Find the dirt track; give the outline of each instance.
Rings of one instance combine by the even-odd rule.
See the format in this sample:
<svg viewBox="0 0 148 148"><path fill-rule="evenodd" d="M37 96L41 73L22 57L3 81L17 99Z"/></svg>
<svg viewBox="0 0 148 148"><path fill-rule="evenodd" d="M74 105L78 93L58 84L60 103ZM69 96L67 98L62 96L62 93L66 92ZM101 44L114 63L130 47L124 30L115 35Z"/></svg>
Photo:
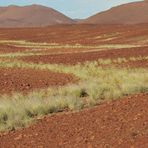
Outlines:
<svg viewBox="0 0 148 148"><path fill-rule="evenodd" d="M25 69L7 68L1 68L0 71L0 94L15 92L26 92L31 91L34 89L40 89L47 88L50 86L57 86L64 85L70 82L74 82L74 80L72 76L67 74L57 73L47 71L43 70L44 71L39 70Z"/></svg>
<svg viewBox="0 0 148 148"><path fill-rule="evenodd" d="M138 95L111 102L104 103L91 109L86 109L80 112L72 113L62 113L57 115L53 115L40 120L34 125L28 128L22 130L14 131L0 137L0 142L1 148L14 148L18 147L23 148L38 147L42 148L51 147L64 147L70 148L74 147L79 148L92 148L96 147L103 148L110 147L117 148L121 147L147 148L148 146L148 107L147 109L148 103L148 94L142 94Z"/></svg>

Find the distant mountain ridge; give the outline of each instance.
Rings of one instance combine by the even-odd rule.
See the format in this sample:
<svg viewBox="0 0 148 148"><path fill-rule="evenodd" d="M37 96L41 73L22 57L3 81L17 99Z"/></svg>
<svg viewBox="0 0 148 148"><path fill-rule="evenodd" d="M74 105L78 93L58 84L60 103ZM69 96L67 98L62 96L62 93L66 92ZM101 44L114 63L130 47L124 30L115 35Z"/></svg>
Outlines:
<svg viewBox="0 0 148 148"><path fill-rule="evenodd" d="M11 5L7 7L0 7L0 27L41 27L50 25L61 24L71 24L75 23L75 21L59 12L55 10L54 9L39 5L20 6L19 6Z"/></svg>
<svg viewBox="0 0 148 148"><path fill-rule="evenodd" d="M133 24L148 23L148 0L144 0L146 1L134 2L114 7L106 11L102 12L101 12L86 19L72 19L57 11L51 8L40 5L35 5L37 4L26 6L20 6L12 5L5 7L0 7L0 27L3 28L7 27L11 28L16 27L42 27L51 25L66 24L117 24Z"/></svg>
<svg viewBox="0 0 148 148"><path fill-rule="evenodd" d="M133 24L148 23L148 0L144 0L146 1L134 2L130 3L121 5L120 6L114 7L108 10L97 14L86 19L82 21L80 21L80 23L89 24Z"/></svg>

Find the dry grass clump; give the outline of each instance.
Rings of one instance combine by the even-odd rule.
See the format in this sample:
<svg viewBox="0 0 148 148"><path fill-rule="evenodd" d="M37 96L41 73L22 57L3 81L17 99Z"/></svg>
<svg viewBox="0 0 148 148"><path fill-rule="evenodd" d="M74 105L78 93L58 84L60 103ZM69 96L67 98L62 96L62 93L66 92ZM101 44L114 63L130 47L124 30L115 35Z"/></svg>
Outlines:
<svg viewBox="0 0 148 148"><path fill-rule="evenodd" d="M12 96L12 98L9 97L5 98L0 98L3 99L0 104L0 131L7 130L13 130L20 127L24 127L30 123L33 120L38 117L52 113L58 112L63 110L67 108L71 110L76 109L81 109L83 105L81 105L82 103L80 102L82 101L77 98L72 97L68 98L68 97L63 98L59 96L52 96L45 98L40 97L40 95L36 97L36 95L33 95L31 94L26 97L21 95L16 94Z"/></svg>
<svg viewBox="0 0 148 148"><path fill-rule="evenodd" d="M83 65L79 64L71 66L60 65L54 64L30 64L18 61L4 61L0 63L0 67L14 67L40 69L44 69L57 72L61 72L74 74L76 77L80 78L80 82L77 84L70 84L66 86L55 88L51 88L37 92L33 92L25 96L19 94L15 94L11 96L1 96L0 109L0 130L12 130L19 127L23 127L27 125L33 120L41 116L55 112L58 112L67 109L71 110L80 109L94 105L95 105L105 100L110 100L120 98L127 95L144 92L148 92L148 69L129 69L123 68L121 69L113 67L108 67L104 68L98 66L98 62L87 62ZM109 61L103 63L109 63L112 61L108 60Z"/></svg>

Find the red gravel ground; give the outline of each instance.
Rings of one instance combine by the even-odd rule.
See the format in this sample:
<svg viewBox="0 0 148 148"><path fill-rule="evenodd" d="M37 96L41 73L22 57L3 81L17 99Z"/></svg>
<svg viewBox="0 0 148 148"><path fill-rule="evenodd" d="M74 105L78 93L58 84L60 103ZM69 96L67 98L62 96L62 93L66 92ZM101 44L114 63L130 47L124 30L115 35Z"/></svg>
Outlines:
<svg viewBox="0 0 148 148"><path fill-rule="evenodd" d="M70 148L76 147L77 148L134 148L148 148L148 94L140 94L130 97L126 97L120 100L110 102L106 102L95 107L78 112L65 112L51 115L39 120L37 123L27 128L0 134L0 148L55 148L59 147ZM0 40L25 40L33 42L43 42L65 44L82 44L87 45L116 44L134 44L138 43L139 39L144 37L144 39L148 37L148 24L141 25L123 26L119 25L82 25L54 26L42 28L0 29ZM66 84L75 81L73 77L69 75L37 70L25 69L12 69L0 68L0 94L9 93L14 91L27 92L34 89L46 88L49 86L57 86ZM47 55L22 57L18 59L28 62L41 63L74 64L81 62L98 60L99 58L108 59L122 57L126 58L131 57L148 56L148 50L147 43L142 43L142 47L126 49L117 49L105 51L82 53L75 53L48 55L48 51L41 51ZM1 53L23 51L27 49L21 48L14 48L7 45L0 46ZM147 67L147 61L138 61L129 63L125 66L129 65L134 66ZM104 40L113 36L116 32L118 37L111 40ZM75 52L74 48L69 50L62 49L61 52ZM101 39L97 38L102 35L106 35ZM6 46L6 50L2 48ZM54 52L52 48L49 52L51 51Z"/></svg>
<svg viewBox="0 0 148 148"><path fill-rule="evenodd" d="M148 24L141 24L139 25L61 25L53 26L42 28L23 28L17 29L19 28L9 29L10 28L4 29L5 28L0 29L0 40L25 40L33 42L43 42L54 43L73 44L78 44L76 43L87 45L91 45L105 43L126 43L124 44L131 43L135 43L135 38L137 42L137 37L139 37L148 36ZM112 35L117 34L117 38L107 41L109 40L103 40L111 36ZM110 35L108 36L104 36L103 39L95 38L102 35Z"/></svg>
<svg viewBox="0 0 148 148"><path fill-rule="evenodd" d="M55 114L40 120L34 125L28 128L0 135L0 142L1 148L33 148L35 147L44 148L48 147L53 148L59 147L70 148L103 148L111 148L109 147L118 148L147 148L148 146L148 94L141 94L130 97L126 97L122 99L102 104L90 109L86 109L80 112Z"/></svg>
<svg viewBox="0 0 148 148"><path fill-rule="evenodd" d="M51 72L43 70L42 71L40 70L24 69L8 68L1 68L0 71L0 94L3 94L13 92L26 92L30 91L34 89L38 89L47 88L50 86L57 86L64 85L70 82L74 82L74 78L70 75L66 74L58 73Z"/></svg>
<svg viewBox="0 0 148 148"><path fill-rule="evenodd" d="M142 41L146 40L148 37L148 24L141 24L139 25L67 25L53 26L42 28L16 28L11 29L7 28L8 29L0 28L0 40L24 40L34 42L39 42L43 43L45 42L50 43L67 44L74 45L72 44L92 45L113 44L140 44L145 45L148 43L139 43L139 40ZM19 51L20 52L28 50L33 50L30 48L31 49L19 48L15 47L12 45L6 45L2 44L0 45L4 47L0 47L0 52L15 52ZM49 52L51 52L54 50L49 48ZM59 49L53 49L55 50L53 51L59 51ZM65 51L64 49L60 49L62 51L60 52Z"/></svg>
<svg viewBox="0 0 148 148"><path fill-rule="evenodd" d="M105 59L110 59L122 57L126 58L130 57L147 56L148 56L148 47L135 47L137 48L122 49L118 49L103 51L96 52L78 53L73 53L49 55L45 55L27 56L24 57L18 58L27 62L39 63L43 63L48 64L46 63L66 64L75 64L79 62L84 63L82 62L90 61L94 61L100 59L100 58Z"/></svg>
<svg viewBox="0 0 148 148"><path fill-rule="evenodd" d="M1 44L0 47L0 54L3 53L10 53L19 52L23 52L27 50L28 49L26 49L22 47L20 47L22 48L13 46Z"/></svg>

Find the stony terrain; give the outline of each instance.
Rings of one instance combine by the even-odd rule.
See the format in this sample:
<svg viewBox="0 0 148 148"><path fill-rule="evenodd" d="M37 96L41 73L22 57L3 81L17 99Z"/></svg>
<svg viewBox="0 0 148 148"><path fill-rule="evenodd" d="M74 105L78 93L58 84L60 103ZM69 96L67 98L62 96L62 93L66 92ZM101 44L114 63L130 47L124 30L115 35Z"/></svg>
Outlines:
<svg viewBox="0 0 148 148"><path fill-rule="evenodd" d="M13 118L13 110L15 107L14 103L15 99L9 102L9 106L14 105L10 111L8 115L6 113L7 109L0 113L0 127L6 125L6 131L2 131L0 135L0 148L13 148L38 147L42 148L51 147L86 147L91 148L119 147L148 148L148 100L147 87L148 81L146 73L148 66L148 24L142 25L65 25L40 28L0 29L0 95L13 93L18 92L23 93L42 90L50 88L56 92L45 92L41 95L53 94L55 100L53 104L57 101L59 106L54 107L43 114L36 113L36 104L39 102L34 102L32 109L27 115L27 119L31 118L35 119L34 123L25 125L20 122L20 118ZM119 91L123 82L120 82L119 76L114 74L111 69L112 66L120 70L126 69L135 71L131 73L131 81L125 79L128 83L137 82L129 89L136 88L130 94L124 93L123 97L109 99L103 98L93 106L93 102L88 108L87 103L88 95L82 88L78 99L82 100L84 104L78 107L76 102L71 102L65 105L64 102L58 102L57 96L62 93L61 101L67 95L66 102L69 99L68 92L77 94L77 84L83 77L83 81L86 82L86 87L93 84L87 83L86 76L90 79L89 74L96 77L104 76L104 82L110 83L108 80L110 75L113 76L113 85L109 86L112 90L115 82ZM16 121L8 123L9 115ZM140 82L134 80L135 76L140 81L144 81L145 86ZM42 104L38 107L42 112L43 106L48 104ZM10 126L11 124L23 128L18 129ZM5 101L4 99L0 104L1 109L6 107L1 105ZM145 79L136 75L137 73L141 76L145 75ZM58 93L55 88L60 88ZM98 64L94 66L94 62L98 62ZM76 106L78 110L72 110ZM17 103L20 105L21 98ZM63 86L65 88L63 93L62 91ZM88 61L88 65L83 67ZM100 68L102 72L96 70ZM126 70L127 77L130 78ZM87 67L91 69L86 71ZM23 115L21 119L25 119ZM97 72L102 75L97 75ZM44 100L40 103L45 103ZM111 72L113 73L104 73L106 72ZM110 69L105 71L106 68ZM82 72L86 74L84 76ZM83 108L85 110L79 110Z"/></svg>

